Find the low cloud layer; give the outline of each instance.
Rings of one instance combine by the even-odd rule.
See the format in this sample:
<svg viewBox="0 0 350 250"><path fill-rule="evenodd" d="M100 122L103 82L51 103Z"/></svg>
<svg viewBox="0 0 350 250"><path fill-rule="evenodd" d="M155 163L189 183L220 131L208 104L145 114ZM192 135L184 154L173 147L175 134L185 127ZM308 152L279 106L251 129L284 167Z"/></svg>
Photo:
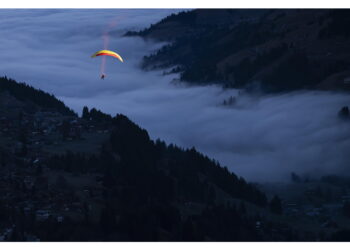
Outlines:
<svg viewBox="0 0 350 250"><path fill-rule="evenodd" d="M162 45L136 38L120 37L126 30L143 28L176 10L0 10L0 28L2 57L0 61L1 73L17 80L23 81L56 95L79 113L84 105L97 108L110 114L123 113L148 130L152 138L159 138L183 147L195 147L200 151L218 160L236 173L245 177L249 180L280 180L287 179L291 171L315 175L333 173L347 173L350 163L348 155L350 144L350 124L337 119L337 112L342 106L350 105L350 95L327 92L296 92L282 95L258 96L239 94L237 90L224 91L215 86L201 87L187 87L182 84L171 83L176 75L163 76L159 71L145 72L140 70L138 66L143 56ZM107 61L107 79L99 80L100 58L91 59L90 55L103 47L102 34L112 25L109 48L121 54L125 60L124 64L110 58ZM237 97L236 106L228 107L221 106L222 101L232 95Z"/></svg>

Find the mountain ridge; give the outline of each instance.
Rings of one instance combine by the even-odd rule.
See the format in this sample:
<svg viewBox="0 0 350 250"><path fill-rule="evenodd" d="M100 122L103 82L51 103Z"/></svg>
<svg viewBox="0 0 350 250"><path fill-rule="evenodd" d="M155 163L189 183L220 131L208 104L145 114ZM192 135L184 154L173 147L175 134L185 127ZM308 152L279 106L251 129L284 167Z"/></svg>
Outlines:
<svg viewBox="0 0 350 250"><path fill-rule="evenodd" d="M206 10L198 9L172 15L149 27L138 32L126 32L126 36L140 36L146 39L165 41L169 43L153 53L144 57L142 67L146 69L161 69L172 68L171 73L180 73L180 80L199 85L215 83L227 88L244 88L253 89L258 87L266 92L280 92L301 89L316 89L349 90L349 85L345 82L350 73L350 50L349 35L346 29L350 14L349 10L295 9L251 10ZM231 13L236 11L247 12L245 17L234 19L227 18L222 14L223 22L218 22L221 13ZM199 16L218 16L211 22L205 23L197 21ZM173 33L169 26L177 27Z"/></svg>

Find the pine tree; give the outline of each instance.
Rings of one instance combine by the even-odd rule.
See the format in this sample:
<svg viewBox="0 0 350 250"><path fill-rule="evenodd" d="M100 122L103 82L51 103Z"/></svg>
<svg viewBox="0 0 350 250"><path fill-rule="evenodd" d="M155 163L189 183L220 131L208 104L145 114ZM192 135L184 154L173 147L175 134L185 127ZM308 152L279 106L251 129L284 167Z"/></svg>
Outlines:
<svg viewBox="0 0 350 250"><path fill-rule="evenodd" d="M271 201L270 202L270 211L273 213L278 214L282 214L282 203L279 197L275 195Z"/></svg>
<svg viewBox="0 0 350 250"><path fill-rule="evenodd" d="M83 109L82 114L82 118L88 120L90 119L90 115L89 110L87 106L84 106Z"/></svg>

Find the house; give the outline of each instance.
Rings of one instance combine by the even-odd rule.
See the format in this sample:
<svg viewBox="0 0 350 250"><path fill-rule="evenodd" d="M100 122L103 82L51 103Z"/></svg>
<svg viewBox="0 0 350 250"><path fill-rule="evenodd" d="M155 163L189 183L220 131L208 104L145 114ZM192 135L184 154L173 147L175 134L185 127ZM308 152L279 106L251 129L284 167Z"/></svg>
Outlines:
<svg viewBox="0 0 350 250"><path fill-rule="evenodd" d="M341 198L343 203L350 202L350 195L343 195Z"/></svg>
<svg viewBox="0 0 350 250"><path fill-rule="evenodd" d="M41 240L39 238L35 236L30 234L24 233L25 240L31 242L37 242Z"/></svg>
<svg viewBox="0 0 350 250"><path fill-rule="evenodd" d="M349 84L350 86L350 77L346 77L345 79L344 77L343 83L348 85Z"/></svg>
<svg viewBox="0 0 350 250"><path fill-rule="evenodd" d="M39 221L44 221L48 219L50 215L49 211L48 210L40 209L42 210L37 210L36 213L36 219Z"/></svg>
<svg viewBox="0 0 350 250"><path fill-rule="evenodd" d="M34 178L31 176L25 176L24 179L24 184L27 189L32 189L32 188L34 185Z"/></svg>
<svg viewBox="0 0 350 250"><path fill-rule="evenodd" d="M28 215L30 212L32 208L28 206L26 208L25 206L23 210L26 215Z"/></svg>
<svg viewBox="0 0 350 250"><path fill-rule="evenodd" d="M306 214L307 215L311 217L318 216L321 214L321 208L314 208L312 209L307 211Z"/></svg>
<svg viewBox="0 0 350 250"><path fill-rule="evenodd" d="M64 218L63 216L57 216L56 219L58 223L62 223Z"/></svg>
<svg viewBox="0 0 350 250"><path fill-rule="evenodd" d="M293 203L288 203L285 205L285 209L284 209L286 214L296 215L297 214L301 211L300 210L297 204Z"/></svg>
<svg viewBox="0 0 350 250"><path fill-rule="evenodd" d="M39 160L41 159L37 158L32 162L34 165L39 163L41 161Z"/></svg>
<svg viewBox="0 0 350 250"><path fill-rule="evenodd" d="M343 208L343 204L339 203L330 203L328 204L324 204L323 207L324 211L330 214L331 215L338 214L341 210Z"/></svg>

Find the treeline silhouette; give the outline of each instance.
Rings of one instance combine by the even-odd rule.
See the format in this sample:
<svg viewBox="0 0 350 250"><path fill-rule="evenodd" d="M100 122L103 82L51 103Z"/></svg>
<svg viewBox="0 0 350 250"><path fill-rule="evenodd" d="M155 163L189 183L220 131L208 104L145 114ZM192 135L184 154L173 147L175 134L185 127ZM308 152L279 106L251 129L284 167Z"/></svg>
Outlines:
<svg viewBox="0 0 350 250"><path fill-rule="evenodd" d="M75 112L66 106L63 102L59 100L53 95L45 92L41 90L36 89L24 83L19 83L12 79L8 78L6 77L0 77L0 92L7 92L19 100L23 102L30 102L37 105L45 110L53 110L65 115L69 115L76 116Z"/></svg>
<svg viewBox="0 0 350 250"><path fill-rule="evenodd" d="M226 82L225 75L217 73L217 63L228 55L238 52L238 51L264 42L278 35L270 30L259 31L263 23L251 23L243 22L232 28L228 24L217 26L202 26L198 31L191 34L180 35L172 44L163 47L152 55L144 56L143 67L148 68L155 64L159 65L162 67L168 67L172 65L181 65L183 70L180 76L181 80L192 82L206 83L216 81L221 81ZM223 37L230 37L226 42L218 43L218 40ZM190 53L181 53L181 51L190 51Z"/></svg>
<svg viewBox="0 0 350 250"><path fill-rule="evenodd" d="M114 184L126 183L134 185L139 188L138 193L140 197L135 200L142 201L145 197L159 195L159 199L180 199L192 201L206 202L212 195L214 187L217 187L235 198L246 200L260 206L265 206L267 203L265 195L252 185L247 183L243 178L237 176L224 167L193 149L182 149L172 144L167 145L162 141L158 140L155 142L150 139L147 131L130 121L126 116L120 114L112 119L113 129L108 143L104 144L99 155L88 157L84 155L69 153L65 155L57 156L51 158L49 164L50 167L76 173L97 172L104 174L106 178L104 182L108 187L109 184ZM172 196L176 193L176 197Z"/></svg>
<svg viewBox="0 0 350 250"><path fill-rule="evenodd" d="M259 207L266 207L268 203L266 196L253 185L232 173L218 163L201 154L194 149L182 149L172 144L168 145L160 140L152 141L146 131L131 121L124 115L119 114L111 119L113 129L109 141L104 144L99 153L91 156L70 152L66 154L53 156L46 162L49 168L67 171L76 175L87 173L98 173L104 189L103 194L103 206L98 225L88 221L79 227L84 227L84 235L74 232L74 236L65 234L61 228L62 238L76 240L87 240L87 235L96 240L155 241L159 240L192 241L212 240L217 241L244 241L263 240L255 228L256 217L247 214L244 206L239 207L238 201L251 203ZM197 207L198 212L192 215L183 215L180 210L187 207ZM49 240L56 240L57 234L51 237L47 236ZM85 115L92 112L85 108Z"/></svg>
<svg viewBox="0 0 350 250"><path fill-rule="evenodd" d="M111 122L112 120L112 116L104 113L99 110L95 109L97 108L92 108L90 111L87 106L84 106L83 109L82 114L82 118L86 120L94 121L99 122L105 121L106 122Z"/></svg>

